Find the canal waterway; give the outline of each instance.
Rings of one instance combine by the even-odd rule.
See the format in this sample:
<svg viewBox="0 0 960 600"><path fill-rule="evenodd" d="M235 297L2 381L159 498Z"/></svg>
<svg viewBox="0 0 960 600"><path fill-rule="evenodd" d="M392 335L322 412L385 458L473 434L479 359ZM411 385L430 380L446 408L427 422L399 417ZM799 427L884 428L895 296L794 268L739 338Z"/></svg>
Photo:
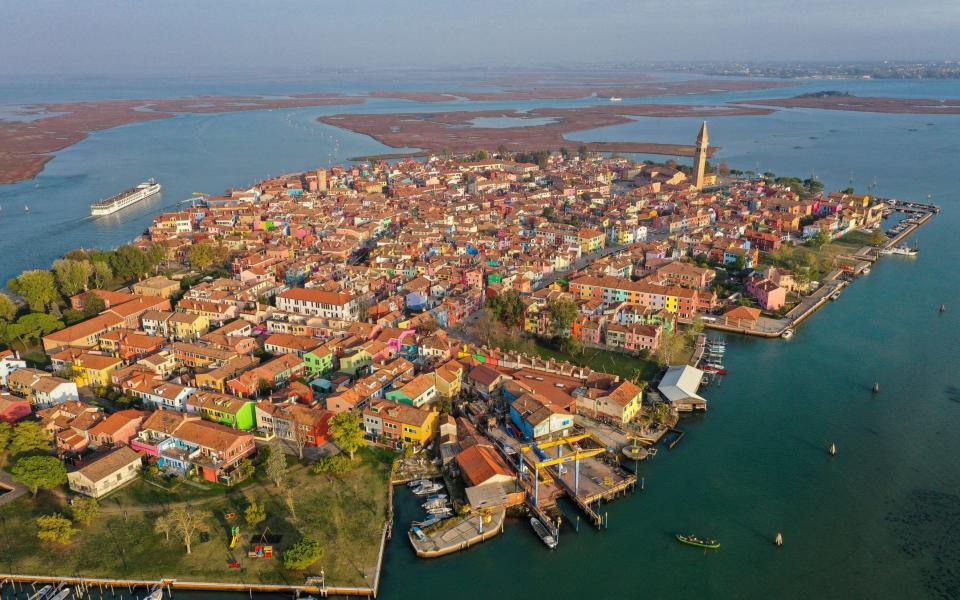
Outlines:
<svg viewBox="0 0 960 600"><path fill-rule="evenodd" d="M609 530L564 526L558 550L547 551L524 522L508 522L505 534L460 554L428 561L416 559L402 532L417 515L416 504L401 491L397 499L397 534L389 544L381 582L381 598L462 599L689 597L728 598L960 598L960 314L960 194L960 117L787 110L769 116L711 119L711 141L723 148L717 158L736 168L770 170L807 177L813 172L832 190L852 184L862 190L876 178L876 191L884 196L925 200L928 193L944 210L910 239L921 248L918 257L882 257L872 271L804 324L791 341L727 337L727 376L720 387L708 388L709 412L680 422L688 434L680 445L639 466L646 490L601 508L609 514ZM325 163L335 146L322 136L340 139L338 159L385 150L371 140L313 122L318 114L364 110L348 107L181 117L102 132L59 154L35 180L0 187L0 249L4 279L27 267L45 265L72 246L121 244L139 233L155 212L195 191L215 192L265 176ZM139 206L116 223L86 221L88 202L150 176L161 178L167 190L158 206ZM693 119L647 119L576 138L684 142L696 133ZM843 89L863 94L959 97L960 82L830 82L805 83L802 89ZM709 553L673 541L675 532L719 538L723 548ZM384 102L380 109L439 110L439 106ZM725 94L727 100L777 94ZM785 535L782 549L772 545L777 531ZM839 448L834 458L826 452L832 442ZM567 506L569 526L577 514ZM177 598L202 597L178 592Z"/></svg>

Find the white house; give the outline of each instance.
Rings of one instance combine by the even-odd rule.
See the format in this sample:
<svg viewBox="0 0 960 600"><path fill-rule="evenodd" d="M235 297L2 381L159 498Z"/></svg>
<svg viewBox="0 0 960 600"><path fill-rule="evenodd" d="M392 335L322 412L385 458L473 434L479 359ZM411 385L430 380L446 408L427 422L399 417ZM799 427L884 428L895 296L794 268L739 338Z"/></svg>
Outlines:
<svg viewBox="0 0 960 600"><path fill-rule="evenodd" d="M0 351L0 385L7 386L7 377L14 371L21 368L26 368L26 362L19 359L19 355L11 351L8 350L4 351Z"/></svg>
<svg viewBox="0 0 960 600"><path fill-rule="evenodd" d="M359 300L357 296L347 293L332 292L314 289L294 288L286 291L276 296L276 307L281 311L310 316L319 316L332 319L347 320L357 320L359 316Z"/></svg>
<svg viewBox="0 0 960 600"><path fill-rule="evenodd" d="M119 448L101 456L72 472L68 473L68 485L72 491L96 498L103 496L136 478L142 463L141 457L138 453L127 446L120 446Z"/></svg>

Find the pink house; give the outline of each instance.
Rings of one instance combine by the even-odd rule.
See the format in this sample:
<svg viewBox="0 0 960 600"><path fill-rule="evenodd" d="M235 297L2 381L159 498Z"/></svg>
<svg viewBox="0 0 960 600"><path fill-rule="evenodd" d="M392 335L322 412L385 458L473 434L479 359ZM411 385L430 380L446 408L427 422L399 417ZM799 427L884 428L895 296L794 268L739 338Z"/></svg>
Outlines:
<svg viewBox="0 0 960 600"><path fill-rule="evenodd" d="M627 350L637 352L644 350L651 352L655 352L661 339L662 327L655 325L633 324L627 328L624 347Z"/></svg>
<svg viewBox="0 0 960 600"><path fill-rule="evenodd" d="M31 405L29 400L6 394L0 394L0 422L15 423L31 414Z"/></svg>
<svg viewBox="0 0 960 600"><path fill-rule="evenodd" d="M746 289L749 294L752 295L765 310L772 311L778 310L784 306L786 299L786 294L787 290L768 279L751 278L747 282Z"/></svg>
<svg viewBox="0 0 960 600"><path fill-rule="evenodd" d="M113 447L123 445L129 445L131 439L136 436L143 421L150 413L138 410L129 409L116 412L97 424L89 431L90 445L97 447Z"/></svg>

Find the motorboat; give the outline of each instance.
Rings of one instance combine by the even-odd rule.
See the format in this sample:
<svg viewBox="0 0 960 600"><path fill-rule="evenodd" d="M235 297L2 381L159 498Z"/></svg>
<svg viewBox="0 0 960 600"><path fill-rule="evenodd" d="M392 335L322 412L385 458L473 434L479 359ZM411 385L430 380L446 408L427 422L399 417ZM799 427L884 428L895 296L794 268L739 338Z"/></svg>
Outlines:
<svg viewBox="0 0 960 600"><path fill-rule="evenodd" d="M443 485L438 483L432 482L428 482L414 489L413 493L420 496L425 496L433 494L443 489Z"/></svg>
<svg viewBox="0 0 960 600"><path fill-rule="evenodd" d="M557 547L558 543L556 538L550 530L540 520L535 517L531 517L530 523L535 532L541 540L548 548L553 549Z"/></svg>

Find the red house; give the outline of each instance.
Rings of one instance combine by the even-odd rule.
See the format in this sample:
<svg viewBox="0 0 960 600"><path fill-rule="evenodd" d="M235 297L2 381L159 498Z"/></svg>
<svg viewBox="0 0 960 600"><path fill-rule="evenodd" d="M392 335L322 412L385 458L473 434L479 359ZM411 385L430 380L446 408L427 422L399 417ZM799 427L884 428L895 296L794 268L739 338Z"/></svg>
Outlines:
<svg viewBox="0 0 960 600"><path fill-rule="evenodd" d="M25 399L6 394L0 394L0 422L15 423L31 414L31 405L29 401Z"/></svg>
<svg viewBox="0 0 960 600"><path fill-rule="evenodd" d="M123 445L129 445L131 439L136 436L143 421L151 413L133 409L118 411L96 425L89 431L90 445L98 447L113 447Z"/></svg>

